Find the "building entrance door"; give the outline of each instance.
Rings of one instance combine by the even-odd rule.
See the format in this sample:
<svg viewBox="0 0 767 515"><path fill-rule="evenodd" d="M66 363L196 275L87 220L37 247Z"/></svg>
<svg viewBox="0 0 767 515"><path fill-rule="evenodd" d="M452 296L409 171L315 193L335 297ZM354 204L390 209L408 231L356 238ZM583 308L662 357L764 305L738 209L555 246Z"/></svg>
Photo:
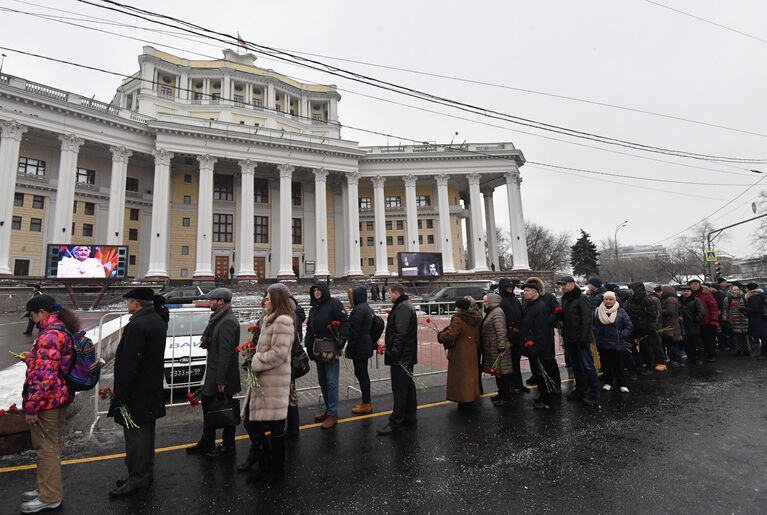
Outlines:
<svg viewBox="0 0 767 515"><path fill-rule="evenodd" d="M255 256L254 259L254 269L258 280L259 279L265 279L265 265L266 259L262 256Z"/></svg>
<svg viewBox="0 0 767 515"><path fill-rule="evenodd" d="M229 279L229 256L215 256L215 269L214 271L216 280L225 281Z"/></svg>
<svg viewBox="0 0 767 515"><path fill-rule="evenodd" d="M26 259L16 259L14 262L14 276L29 276L30 260Z"/></svg>
<svg viewBox="0 0 767 515"><path fill-rule="evenodd" d="M300 269L299 258L297 257L293 257L292 260L292 266L293 272L296 277L299 277L300 273Z"/></svg>

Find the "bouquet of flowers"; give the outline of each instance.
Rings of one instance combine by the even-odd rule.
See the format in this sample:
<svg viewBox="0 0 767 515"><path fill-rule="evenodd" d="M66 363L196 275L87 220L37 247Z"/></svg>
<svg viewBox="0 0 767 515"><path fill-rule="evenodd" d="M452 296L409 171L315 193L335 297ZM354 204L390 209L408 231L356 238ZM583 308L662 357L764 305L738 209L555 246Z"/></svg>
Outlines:
<svg viewBox="0 0 767 515"><path fill-rule="evenodd" d="M129 429L134 428L140 428L133 420L126 406L121 404L116 408L125 423L125 427ZM109 400L111 403L115 398L113 389L108 387L98 391L99 397L103 400Z"/></svg>
<svg viewBox="0 0 767 515"><path fill-rule="evenodd" d="M16 413L20 411L17 407L16 403L12 403L7 410L1 409L0 410L0 416L8 415Z"/></svg>
<svg viewBox="0 0 767 515"><path fill-rule="evenodd" d="M186 397L187 401L189 402L191 406L196 406L200 404L201 395L202 391L202 388L198 388L195 392L187 392Z"/></svg>
<svg viewBox="0 0 767 515"><path fill-rule="evenodd" d="M325 329L328 329L339 346L340 346L340 331L341 321L334 320L327 324Z"/></svg>
<svg viewBox="0 0 767 515"><path fill-rule="evenodd" d="M443 329L439 327L438 324L429 317L427 317L424 322L424 323L417 324L428 328L432 330L437 334Z"/></svg>
<svg viewBox="0 0 767 515"><path fill-rule="evenodd" d="M385 351L385 343L383 342L379 342L377 345L377 351L378 355L383 355Z"/></svg>
<svg viewBox="0 0 767 515"><path fill-rule="evenodd" d="M254 390L260 397L264 398L264 393L259 381L256 373L250 365L252 362L253 357L255 353L255 344L251 341L249 342L245 342L235 348L235 351L241 353L245 358L245 363L248 365L246 370L247 376L247 381L252 390Z"/></svg>
<svg viewBox="0 0 767 515"><path fill-rule="evenodd" d="M499 354L494 361L488 373L493 377L500 378L502 374L501 371L501 366L502 360L505 355L511 347L511 343L507 340L504 345L504 350L501 352Z"/></svg>

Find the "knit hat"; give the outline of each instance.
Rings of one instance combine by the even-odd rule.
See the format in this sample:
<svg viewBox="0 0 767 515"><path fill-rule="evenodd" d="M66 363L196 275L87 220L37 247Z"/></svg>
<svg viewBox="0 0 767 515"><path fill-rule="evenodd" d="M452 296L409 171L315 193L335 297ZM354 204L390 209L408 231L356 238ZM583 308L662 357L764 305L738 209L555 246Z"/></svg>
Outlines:
<svg viewBox="0 0 767 515"><path fill-rule="evenodd" d="M471 306L471 302L469 301L468 297L464 297L462 298L457 300L455 304L457 308L464 310L468 310Z"/></svg>
<svg viewBox="0 0 767 515"><path fill-rule="evenodd" d="M288 287L283 283L279 282L271 284L267 289L266 292L269 293L270 291L277 290L281 290L285 292L287 296L290 296L290 291Z"/></svg>
<svg viewBox="0 0 767 515"><path fill-rule="evenodd" d="M587 282L597 288L601 288L603 284L603 282L601 278L597 276L594 276L589 278Z"/></svg>
<svg viewBox="0 0 767 515"><path fill-rule="evenodd" d="M696 283L701 284L701 283L700 279L694 278L692 279L691 279L686 283L689 285L693 284L691 283Z"/></svg>
<svg viewBox="0 0 767 515"><path fill-rule="evenodd" d="M616 300L616 296L615 292L611 291L608 291L603 294L603 298L605 299L610 298L614 300Z"/></svg>
<svg viewBox="0 0 767 515"><path fill-rule="evenodd" d="M523 288L529 288L534 290L539 293L540 293L540 290L538 284L535 282L528 282L523 285Z"/></svg>
<svg viewBox="0 0 767 515"><path fill-rule="evenodd" d="M757 283L753 282L750 282L746 284L746 289L750 291L755 290L759 288L759 286Z"/></svg>

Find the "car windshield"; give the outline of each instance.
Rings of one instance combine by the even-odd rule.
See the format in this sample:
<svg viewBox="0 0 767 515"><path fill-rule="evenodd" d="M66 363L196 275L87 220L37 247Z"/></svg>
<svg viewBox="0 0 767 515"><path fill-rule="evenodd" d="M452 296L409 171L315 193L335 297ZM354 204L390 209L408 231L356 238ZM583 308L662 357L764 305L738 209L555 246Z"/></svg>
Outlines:
<svg viewBox="0 0 767 515"><path fill-rule="evenodd" d="M439 298L443 296L448 289L447 287L439 289L432 295L432 298Z"/></svg>
<svg viewBox="0 0 767 515"><path fill-rule="evenodd" d="M201 335L207 325L209 318L209 313L200 311L202 312L191 312L171 313L166 337L196 335Z"/></svg>

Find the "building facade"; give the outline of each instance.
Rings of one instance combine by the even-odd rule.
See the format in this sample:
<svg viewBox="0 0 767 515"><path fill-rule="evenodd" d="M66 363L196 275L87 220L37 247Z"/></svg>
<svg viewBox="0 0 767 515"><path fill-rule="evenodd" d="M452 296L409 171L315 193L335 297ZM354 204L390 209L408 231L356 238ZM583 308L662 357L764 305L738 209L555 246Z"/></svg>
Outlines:
<svg viewBox="0 0 767 515"><path fill-rule="evenodd" d="M303 84L275 72L255 66L255 56L226 50L222 60L191 61L147 47L139 57L140 70L121 84L110 104L6 74L0 77L0 180L0 275L43 276L45 245L73 243L129 246L129 275L140 279L228 279L232 267L239 279L267 278L392 276L397 274L396 254L403 251L442 252L445 272L498 269L493 193L496 187L507 187L515 270L528 270L519 170L525 158L511 143L366 147L342 138L337 106L341 97L333 85Z"/></svg>

